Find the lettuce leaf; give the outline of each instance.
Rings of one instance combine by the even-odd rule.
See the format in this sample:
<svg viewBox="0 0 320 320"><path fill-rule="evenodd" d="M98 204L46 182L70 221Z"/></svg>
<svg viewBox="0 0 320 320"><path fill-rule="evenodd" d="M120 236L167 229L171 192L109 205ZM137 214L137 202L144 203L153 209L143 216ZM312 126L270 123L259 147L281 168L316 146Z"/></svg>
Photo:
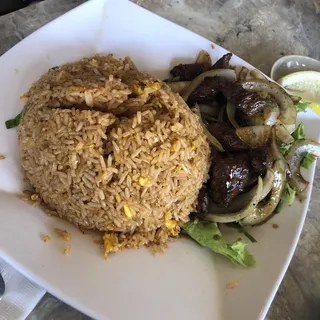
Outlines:
<svg viewBox="0 0 320 320"><path fill-rule="evenodd" d="M298 102L295 104L297 112L306 112L307 110L307 109L311 103L312 102Z"/></svg>
<svg viewBox="0 0 320 320"><path fill-rule="evenodd" d="M296 140L304 139L305 138L304 127L302 123L301 122L292 134L292 137Z"/></svg>
<svg viewBox="0 0 320 320"><path fill-rule="evenodd" d="M294 202L296 193L296 190L290 187L290 186L287 182L286 184L281 197L281 200L288 205L290 205Z"/></svg>
<svg viewBox="0 0 320 320"><path fill-rule="evenodd" d="M310 168L312 164L317 158L317 157L310 153L307 153L304 157L301 163L301 166L307 169L311 169Z"/></svg>
<svg viewBox="0 0 320 320"><path fill-rule="evenodd" d="M277 213L279 213L282 209L284 204L290 205L294 202L296 194L296 190L295 189L290 187L291 186L287 183L286 183L282 194L281 197L281 199L278 204L274 212Z"/></svg>
<svg viewBox="0 0 320 320"><path fill-rule="evenodd" d="M10 129L18 126L21 120L24 113L23 110L22 112L18 114L15 118L7 120L5 123L7 129Z"/></svg>
<svg viewBox="0 0 320 320"><path fill-rule="evenodd" d="M7 120L5 123L7 129L10 129L16 127L20 124L20 122L26 111L27 106L26 104L24 108L15 118Z"/></svg>
<svg viewBox="0 0 320 320"><path fill-rule="evenodd" d="M287 152L290 148L292 145L293 144L287 144L283 143L279 145L279 149L282 154L288 153Z"/></svg>
<svg viewBox="0 0 320 320"><path fill-rule="evenodd" d="M206 247L215 252L224 256L236 264L239 264L245 267L252 267L255 263L254 257L246 250L247 243L240 239L236 241L231 244L227 244L226 240L223 237L217 225L217 223L213 222L208 222L200 221L197 223L190 221L182 226L182 228L190 237L201 245L201 246Z"/></svg>

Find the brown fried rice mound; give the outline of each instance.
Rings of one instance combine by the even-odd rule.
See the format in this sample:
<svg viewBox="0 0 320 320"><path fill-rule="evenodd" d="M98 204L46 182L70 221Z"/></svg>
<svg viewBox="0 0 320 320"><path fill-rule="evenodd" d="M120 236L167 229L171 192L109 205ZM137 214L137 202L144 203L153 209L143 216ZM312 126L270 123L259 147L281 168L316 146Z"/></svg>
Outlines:
<svg viewBox="0 0 320 320"><path fill-rule="evenodd" d="M137 247L148 244L165 244L168 239L178 235L183 224L188 221L190 212L195 208L198 192L208 175L210 150L207 140L197 117L188 107L179 95L172 92L165 83L139 71L128 57L119 61L111 55L101 56L87 58L51 69L38 80L23 97L26 101L26 111L19 127L19 137L22 165L30 182L44 202L61 217L83 228L105 231L104 242L105 253L121 250L126 247Z"/></svg>

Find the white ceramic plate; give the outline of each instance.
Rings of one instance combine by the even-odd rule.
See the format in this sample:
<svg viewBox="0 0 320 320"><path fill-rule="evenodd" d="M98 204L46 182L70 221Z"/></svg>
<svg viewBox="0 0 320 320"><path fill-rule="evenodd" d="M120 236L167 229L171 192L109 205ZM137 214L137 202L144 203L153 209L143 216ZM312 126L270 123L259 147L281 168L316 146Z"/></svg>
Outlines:
<svg viewBox="0 0 320 320"><path fill-rule="evenodd" d="M146 249L125 251L111 257L108 262L104 261L98 247L89 235L84 236L75 228L63 221L47 217L41 211L22 202L17 195L22 190L22 174L20 166L16 133L15 129L6 130L4 122L21 111L23 103L19 101L19 96L27 90L29 86L51 67L99 52L114 53L118 58L129 54L140 69L162 78L167 78L169 68L178 62L192 62L200 49L206 49L214 60L226 53L224 49L203 38L157 16L127 1L113 0L96 0L88 2L42 28L24 40L0 58L0 95L2 99L0 110L0 152L8 157L0 162L0 255L21 272L53 294L76 308L97 319L122 320L132 319L147 320L241 319L252 320L263 319L289 263L297 243L306 213L309 199L302 204L298 203L286 209L264 225L256 228L252 232L259 242L248 246L254 254L258 264L255 268L247 269L235 265L188 240L180 240L170 245L164 256L153 257ZM53 234L53 227L65 228L72 233L71 254L68 258L62 254L65 243L54 238L48 244L41 241L40 233ZM318 121L310 112L304 115L308 137L318 138ZM234 55L231 63L250 66ZM227 289L226 284L232 281L240 281L235 289ZM279 229L272 228L273 223L279 224ZM314 172L314 167L309 173L311 178Z"/></svg>

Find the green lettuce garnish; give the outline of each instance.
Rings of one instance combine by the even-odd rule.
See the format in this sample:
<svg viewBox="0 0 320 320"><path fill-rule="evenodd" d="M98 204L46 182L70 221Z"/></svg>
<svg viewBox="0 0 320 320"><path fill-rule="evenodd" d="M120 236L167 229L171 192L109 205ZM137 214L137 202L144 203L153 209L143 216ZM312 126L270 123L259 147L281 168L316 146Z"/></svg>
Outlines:
<svg viewBox="0 0 320 320"><path fill-rule="evenodd" d="M292 145L293 144L288 144L282 143L281 145L280 143L279 149L282 154L284 154L289 150Z"/></svg>
<svg viewBox="0 0 320 320"><path fill-rule="evenodd" d="M282 209L284 204L291 205L294 201L296 195L296 191L293 187L292 189L288 183L286 183L282 194L281 197L281 199L278 204L275 210L276 213L279 213Z"/></svg>
<svg viewBox="0 0 320 320"><path fill-rule="evenodd" d="M296 190L290 187L290 186L287 182L284 189L284 190L281 197L281 200L288 205L291 205L294 201L296 193Z"/></svg>
<svg viewBox="0 0 320 320"><path fill-rule="evenodd" d="M222 255L231 260L234 264L239 264L245 267L250 267L254 265L255 261L252 255L246 250L247 243L241 240L242 239L237 240L231 244L227 244L226 240L223 237L217 225L217 223L213 222L209 222L199 221L197 224L191 221L183 225L182 229L194 240L200 244L201 246L206 247L215 252Z"/></svg>
<svg viewBox="0 0 320 320"><path fill-rule="evenodd" d="M5 123L7 129L10 129L18 126L20 122L23 115L23 112L22 112L18 114L15 118L7 120Z"/></svg>
<svg viewBox="0 0 320 320"><path fill-rule="evenodd" d="M301 166L307 169L311 169L310 168L312 164L317 158L317 157L310 153L307 153L304 157L301 163Z"/></svg>
<svg viewBox="0 0 320 320"><path fill-rule="evenodd" d="M19 125L21 120L25 113L27 105L26 104L24 108L15 118L7 120L5 123L7 129L10 129L18 126Z"/></svg>
<svg viewBox="0 0 320 320"><path fill-rule="evenodd" d="M292 134L292 137L296 140L304 139L305 138L304 127L302 123L301 122Z"/></svg>
<svg viewBox="0 0 320 320"><path fill-rule="evenodd" d="M307 110L307 109L311 103L312 102L298 102L295 104L297 112L306 112Z"/></svg>

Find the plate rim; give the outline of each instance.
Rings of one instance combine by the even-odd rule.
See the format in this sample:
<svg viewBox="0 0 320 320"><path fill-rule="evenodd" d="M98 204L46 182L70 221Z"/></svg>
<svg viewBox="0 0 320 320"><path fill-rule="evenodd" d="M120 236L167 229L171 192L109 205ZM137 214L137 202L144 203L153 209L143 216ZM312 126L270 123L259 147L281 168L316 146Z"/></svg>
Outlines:
<svg viewBox="0 0 320 320"><path fill-rule="evenodd" d="M23 267L23 264L19 263L9 255L5 253L3 249L0 247L1 258L12 266L14 266L19 272L38 285L42 287L47 291L76 309L95 319L99 319L100 315L95 313L94 311L86 307L86 305L78 305L71 296L66 295L56 287L52 287L44 278L39 278L34 272ZM298 227L295 231L294 238L287 256L284 263L279 271L276 281L276 285L274 286L270 295L266 297L266 301L260 314L259 319L264 319L278 290L291 261L297 246L307 214L307 207L301 216ZM26 42L44 29L78 10L83 10L83 7L94 5L99 2L105 3L112 2L112 0L92 0L83 3L42 26L13 46L0 57L0 64L4 58L11 54L12 51L19 49L20 45ZM215 46L227 50L212 41L205 38L189 30L146 9L136 4L126 0L119 0L129 5L135 6L169 23L201 38L211 42ZM315 166L313 164L310 181L310 185L312 186L315 175ZM305 201L309 205L312 192L312 187ZM254 67L240 57L236 55L246 66Z"/></svg>

